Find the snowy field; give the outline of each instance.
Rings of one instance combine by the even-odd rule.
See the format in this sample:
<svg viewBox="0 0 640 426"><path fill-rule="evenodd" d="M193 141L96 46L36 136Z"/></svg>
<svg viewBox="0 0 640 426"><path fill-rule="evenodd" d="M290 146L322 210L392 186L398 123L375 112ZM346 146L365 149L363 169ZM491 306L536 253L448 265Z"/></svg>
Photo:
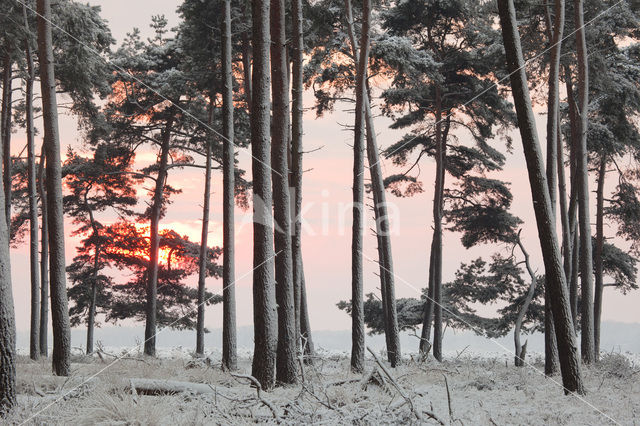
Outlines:
<svg viewBox="0 0 640 426"><path fill-rule="evenodd" d="M219 368L220 352L211 351L206 361L194 360L189 349L182 347L164 348L156 359L142 357L135 348L129 348L122 360L123 349L103 347L102 356L87 357L75 354L71 378L52 377L49 361L34 362L21 355L18 365L19 406L9 421L18 424L119 424L142 425L282 423L347 424L433 424L494 425L524 424L545 425L596 425L613 424L634 425L640 423L640 357L630 354L606 353L598 366L584 368L588 394L584 397L563 395L559 375L548 379L540 372L543 368L541 355L532 354L530 366L515 368L511 356L505 353L476 355L468 350L449 355L443 364L434 361L418 362L408 355L403 365L395 369L388 368L388 376L369 355L365 374L350 373L348 357L343 353L320 351L314 365L306 365L298 386L282 387L258 395L247 380L235 377ZM250 374L249 350L241 353L239 374ZM158 379L149 383L160 388L155 390L137 388L141 379ZM172 387L176 380L179 386L187 386L186 392L176 392Z"/></svg>

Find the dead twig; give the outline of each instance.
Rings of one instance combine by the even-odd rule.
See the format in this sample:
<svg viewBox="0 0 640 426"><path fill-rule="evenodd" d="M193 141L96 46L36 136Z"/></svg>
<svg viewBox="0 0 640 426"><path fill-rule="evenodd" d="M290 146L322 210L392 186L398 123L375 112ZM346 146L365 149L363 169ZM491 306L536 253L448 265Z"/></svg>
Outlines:
<svg viewBox="0 0 640 426"><path fill-rule="evenodd" d="M448 406L450 418L450 419L453 423L453 413L451 401L451 396L447 378L446 375L442 374L444 378L445 382L446 390L447 394Z"/></svg>
<svg viewBox="0 0 640 426"><path fill-rule="evenodd" d="M245 379L248 380L256 387L257 397L262 403L270 409L273 415L277 422L281 422L282 420L279 415L274 405L270 402L262 397L261 393L262 389L261 385L258 380L254 377L250 375L246 375L233 373L230 373L231 376L241 379Z"/></svg>

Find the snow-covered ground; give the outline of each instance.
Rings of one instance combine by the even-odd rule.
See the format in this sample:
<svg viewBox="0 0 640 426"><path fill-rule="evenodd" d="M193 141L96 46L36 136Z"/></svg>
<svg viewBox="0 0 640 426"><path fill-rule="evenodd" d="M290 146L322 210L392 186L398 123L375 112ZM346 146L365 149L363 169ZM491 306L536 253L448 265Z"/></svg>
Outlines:
<svg viewBox="0 0 640 426"><path fill-rule="evenodd" d="M443 363L432 361L418 362L407 356L401 366L389 370L392 378L386 376L372 357L368 357L364 374L355 374L350 371L348 354L321 351L313 366L306 366L298 385L281 387L261 394L262 399L271 405L273 410L258 399L256 392L246 380L238 379L219 368L220 353L215 350L208 352L210 363L192 359L190 347L162 348L159 358L144 358L135 350L127 352L127 357L116 361L113 355L121 355L122 348L105 347L103 357L74 355L71 378L52 377L49 361L33 362L22 356L17 366L19 404L10 422L35 424L168 424L242 424L275 422L276 414L282 423L349 424L432 424L497 425L518 424L573 425L638 424L640 420L640 365L638 357L615 353L604 354L600 365L583 367L587 391L586 396L564 395L559 375L548 378L542 374L542 356L534 354L526 367L516 368L510 355L503 353L477 355L469 351L449 354ZM132 378L147 378L207 384L213 392L206 395L190 393L150 396L131 393ZM250 374L250 351L242 350L239 373Z"/></svg>

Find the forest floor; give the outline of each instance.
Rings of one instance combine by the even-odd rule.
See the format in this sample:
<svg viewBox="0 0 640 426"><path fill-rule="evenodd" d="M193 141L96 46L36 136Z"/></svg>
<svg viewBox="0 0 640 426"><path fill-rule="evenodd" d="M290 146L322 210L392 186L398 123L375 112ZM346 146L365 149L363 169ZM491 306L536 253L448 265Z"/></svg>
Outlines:
<svg viewBox="0 0 640 426"><path fill-rule="evenodd" d="M163 359L131 357L114 361L113 356L105 353L100 357L74 356L71 378L52 376L50 361L33 361L21 356L17 366L19 403L8 424L92 424L163 425L199 424L305 423L326 424L428 424L497 425L520 424L570 425L640 424L640 364L629 355L605 354L598 365L584 368L587 390L586 397L565 396L560 385L561 377L546 378L540 372L544 367L540 359L530 359L530 366L517 368L503 357L485 358L462 354L439 363L432 359L422 362L407 360L396 369L387 368L391 378L369 356L364 375L350 373L348 356L331 355L319 357L312 366L306 366L300 385L283 387L258 395L247 379L235 377L221 370L215 357L208 362L183 358ZM155 395L132 391L135 379L159 379L160 388L166 380L206 384L189 392ZM238 374L251 372L250 359L242 357Z"/></svg>

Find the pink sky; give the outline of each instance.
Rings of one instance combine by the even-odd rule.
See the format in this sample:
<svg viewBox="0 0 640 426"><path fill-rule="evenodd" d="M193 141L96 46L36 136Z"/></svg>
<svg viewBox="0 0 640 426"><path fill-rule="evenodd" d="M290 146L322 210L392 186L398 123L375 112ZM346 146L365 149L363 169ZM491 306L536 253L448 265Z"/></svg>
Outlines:
<svg viewBox="0 0 640 426"><path fill-rule="evenodd" d="M349 105L337 105L335 113L318 120L312 111L305 116L305 150L325 147L304 157L304 169L312 169L305 174L303 194L306 221L310 226L303 236L303 252L312 329L349 329L350 318L334 306L338 301L350 299L350 210L345 208L351 202L352 133L344 130L339 124L352 122ZM423 159L421 165L425 192L408 199L399 199L388 193L388 201L395 204L394 231L392 238L397 297L418 297L420 289L426 285L432 220L431 209L433 191L430 186L435 172L432 159ZM183 193L174 197L162 224L197 241L200 237L202 196L204 176L201 168L171 171L168 184L183 188ZM509 155L504 171L493 176L511 182L514 200L512 212L524 220L523 239L531 255L533 264L539 272L543 271L525 164L518 134L513 133L515 155ZM179 3L175 0L150 1L90 0L90 4L100 5L118 42L136 25L147 36L151 15L164 13L173 27L179 22L175 10ZM237 226L236 243L236 285L239 326L252 324L251 280L252 254L251 213L236 209ZM29 284L27 247L12 250L12 272L18 329L27 330L29 318ZM466 251L459 242L460 236L447 231L444 241L443 277L445 282L452 279L460 263L482 256L487 260L493 252L506 248L481 246ZM640 303L640 291L625 296L607 287L604 299L603 320L629 322L640 322L637 307ZM214 174L213 185L210 244L221 244L222 214L221 174ZM378 291L377 267L371 259L376 259L376 241L368 231L365 241L365 293ZM379 118L376 122L379 143L383 148L397 141L403 132L388 130L389 118ZM62 145L80 146L74 120L69 117L61 117ZM220 328L222 313L220 305L207 309L207 327ZM246 150L237 154L241 165L250 174L250 153ZM20 150L24 142L23 134L15 134L14 149ZM209 289L219 293L222 281L208 280ZM545 117L538 116L539 135L544 139ZM67 248L67 264L74 257L75 249L70 243ZM386 175L394 172L392 164L382 164ZM306 93L306 107L312 106L312 94ZM493 144L505 153L504 143L497 141ZM609 228L607 236L613 236L614 230ZM67 223L67 236L73 228ZM366 230L374 224L371 217Z"/></svg>

